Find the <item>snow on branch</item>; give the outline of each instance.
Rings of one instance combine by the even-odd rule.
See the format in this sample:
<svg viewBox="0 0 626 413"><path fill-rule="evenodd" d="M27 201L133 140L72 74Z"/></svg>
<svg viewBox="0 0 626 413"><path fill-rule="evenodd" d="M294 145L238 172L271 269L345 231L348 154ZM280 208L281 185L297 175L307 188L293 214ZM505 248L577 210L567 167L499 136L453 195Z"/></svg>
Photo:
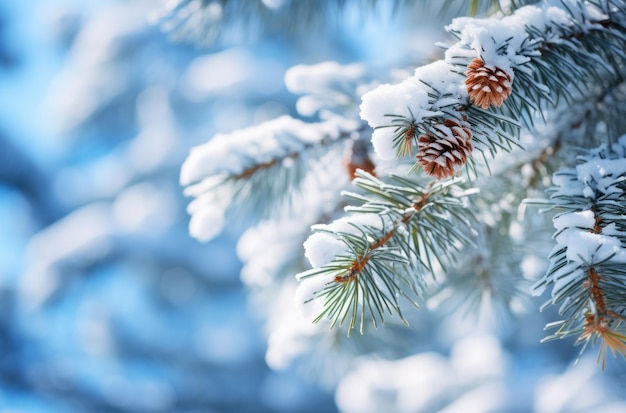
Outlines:
<svg viewBox="0 0 626 413"><path fill-rule="evenodd" d="M472 243L467 197L472 194L472 190L462 191L458 179L423 185L407 177L391 176L388 183L366 173L357 171L357 177L353 182L364 194L344 193L361 205L345 208L351 214L325 225L313 226L314 233L304 242L306 254L313 268L298 275L300 282L297 299L306 314L312 314L316 322L326 317L332 321L331 326L348 322L348 332L357 327L362 334L367 318L376 326L385 322L385 313L396 314L404 321L400 300L402 296L417 307L415 299L420 296L426 284L426 274L434 272L436 263L443 267L464 246Z"/></svg>
<svg viewBox="0 0 626 413"><path fill-rule="evenodd" d="M414 75L397 84L384 84L364 95L360 115L374 128L373 145L379 156L385 160L412 154L416 146L418 160L427 173L437 178L452 176L457 173L467 157L458 153L470 145L459 145L459 137L446 124L466 124L464 135L468 135L475 149L492 154L500 150L508 150L516 144L520 126L532 127L537 116L543 116L542 110L557 103L560 98L571 99L593 85L621 75L626 57L626 31L623 23L626 13L626 6L621 2L585 2L565 0L561 2L545 2L538 6L526 6L518 9L512 15L499 18L457 18L446 29L460 40L446 50L445 58L416 69ZM426 163L419 157L427 149L439 156ZM440 165L439 169L431 167L432 162ZM427 141L431 144L419 145Z"/></svg>
<svg viewBox="0 0 626 413"><path fill-rule="evenodd" d="M611 146L603 145L580 157L581 163L574 168L565 168L554 174L550 198L554 209L562 212L554 218L556 244L550 256L550 268L534 287L534 293L539 295L551 286L551 298L545 305L560 305L559 313L565 316L564 320L553 323L547 327L559 328L549 339L578 335L578 343L584 343L583 351L589 342L601 341L599 357L603 367L607 349L626 357L626 134Z"/></svg>
<svg viewBox="0 0 626 413"><path fill-rule="evenodd" d="M188 207L188 211L192 216L190 224L190 234L201 240L208 240L219 234L224 224L225 213L234 207L247 208L248 217L264 218L293 199L301 182L319 162L320 154L329 151L341 161L343 144L334 152L329 149L354 138L363 128L362 123L336 117L319 123L310 124L286 116L268 122L228 134L218 134L206 143L192 149L181 170L180 181L183 186L187 186L184 193L195 198Z"/></svg>
<svg viewBox="0 0 626 413"><path fill-rule="evenodd" d="M250 217L274 220L248 238L267 237L282 224L312 226L313 232L303 244L311 269L298 273L297 301L313 321L329 321L331 326L346 325L348 331L384 324L389 314L406 322L402 311L407 302L416 306L437 272L474 251L481 238L477 228L511 238L512 210L503 225L476 225L476 219L498 219L490 207L515 190L518 202L539 179L545 170L544 159L573 141L571 130L591 124L580 113L592 114L614 96L619 100L626 64L626 4L622 2L562 0L518 8L511 16L484 19L457 18L446 29L459 40L448 48L443 59L416 69L414 75L396 84L379 84L363 65L342 66L328 62L312 66L296 66L287 73L286 83L291 92L303 94L296 107L301 115L321 118L316 124L285 117L233 133L218 135L205 144L193 149L181 170L181 183L192 198L190 233L200 239L211 239L223 228L226 212L243 207ZM552 287L551 304L559 304L565 318L554 338L577 334L580 342L602 341L602 349L626 353L624 325L626 295L624 195L626 136L616 145L589 152L579 167L555 173L552 202L566 212L554 219L557 245L551 255L551 269L535 287L536 294ZM248 239L241 248L243 260L258 265L271 261L265 274L246 272L246 282L257 285L274 285L273 273L301 265L280 255L294 252L287 243L268 252L264 244L254 245ZM458 176L463 168L477 177L474 151L480 152L487 167L493 163L503 188L493 200L474 205L465 179ZM525 171L512 154L487 163L487 157L518 147L521 128L531 128L541 117L552 120L551 143L537 135L526 141L544 149ZM405 161L375 164L369 156L372 148L383 161L415 156L415 168L425 172L406 176L374 174L394 170L406 172ZM477 252L479 260L478 282L490 281L487 266L497 261ZM343 187L352 178L355 189L343 193L345 203L325 194ZM292 228L274 238L301 240L303 231ZM482 242L508 246L497 237L482 234ZM323 172L333 184L309 186ZM483 292L518 284L491 282ZM617 107L606 118L622 115ZM562 105L560 101L575 102L575 107ZM305 209L296 216L285 213ZM611 130L599 122L597 129ZM346 204L344 217L337 218ZM316 202L307 202L309 194Z"/></svg>

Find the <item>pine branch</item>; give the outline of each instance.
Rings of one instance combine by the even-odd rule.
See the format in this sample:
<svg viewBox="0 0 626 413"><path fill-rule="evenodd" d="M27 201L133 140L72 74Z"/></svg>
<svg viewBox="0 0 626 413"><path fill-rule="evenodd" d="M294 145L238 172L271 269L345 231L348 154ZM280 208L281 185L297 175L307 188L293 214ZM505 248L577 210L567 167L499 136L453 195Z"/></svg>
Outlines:
<svg viewBox="0 0 626 413"><path fill-rule="evenodd" d="M336 65L319 65L313 68L296 67L286 75L290 91L305 94L297 104L300 114L318 116L323 122L308 124L287 118L229 135L221 135L191 154L184 166L180 181L190 186L186 193L197 197L189 207L202 231L210 225L203 215L215 213L214 199L222 199L222 213L246 204L250 213L268 217L295 200L304 180L343 163L356 189L343 193L350 203L344 216L327 224L312 226L314 232L305 242L306 255L313 269L298 274L298 297L315 322L328 321L331 327L346 325L348 331L384 324L389 315L407 322L403 312L407 303L417 306L437 272L446 271L449 288L462 286L470 300L480 300L485 292L501 297L505 307L519 295L519 280L497 280L494 274L503 272L499 255L515 246L509 230L515 219L513 209L529 191L541 187L563 153L560 149L577 142L588 146L592 139L611 139L623 123L624 69L626 65L626 6L623 2L563 0L560 5L523 6L509 16L487 19L459 18L446 28L459 39L447 50L444 59L416 69L415 75L398 84L377 85L361 66L350 66L339 72ZM601 341L601 359L607 351L625 353L624 324L626 295L624 198L624 156L626 140L617 145L588 153L579 167L556 172L552 203L567 212L555 218L557 246L551 255L551 268L535 288L538 293L552 286L552 304L559 304L563 317L553 338L577 335L580 343ZM364 90L359 116L373 128L372 143L380 158L406 166L399 158L417 157L412 171L423 169L425 174L374 176L378 169L369 156L369 130L363 122L349 120L356 117L355 103ZM522 129L537 131L536 124L541 117L552 122L554 130L542 131L545 141L535 137L533 143L542 147L535 158L503 162L486 160L521 147L519 141ZM470 196L479 190L467 188L460 174L463 167L485 193L483 201L470 204ZM485 167L495 164L498 177L482 179L473 150L481 153ZM445 271L460 258L460 263L476 265L475 278L465 278L468 269ZM524 254L518 251L508 264L518 266ZM585 128L595 129L581 141ZM480 249L472 253L477 235Z"/></svg>
<svg viewBox="0 0 626 413"><path fill-rule="evenodd" d="M626 357L626 235L626 135L610 147L604 145L580 157L582 162L575 168L566 168L554 174L555 187L550 189L553 208L562 212L554 218L556 245L550 255L550 268L543 278L533 287L536 294L540 294L552 286L552 298L543 306L560 304L559 312L566 319L549 324L547 328L557 328L556 332L545 340L578 335L577 343L584 343L581 354L589 343L601 342L598 358L604 368L607 349Z"/></svg>
<svg viewBox="0 0 626 413"><path fill-rule="evenodd" d="M519 150L510 154L501 154L491 175L475 182L480 189L480 196L475 199L474 206L478 235L475 247L470 246L461 251L456 264L447 269L443 282L433 287L428 298L428 308L464 317L470 317L472 321L483 322L501 327L507 326L515 316L530 309L528 293L531 276L525 269L525 260L542 260L546 249L541 240L548 235L545 229L546 220L544 215L524 216L520 207L523 200L544 190L544 182L552 173L562 146L563 134L571 133L571 128L579 124L581 117L576 113L567 112L563 117L563 128L558 128L539 137L540 146L526 151ZM512 163L511 157L519 161Z"/></svg>
<svg viewBox="0 0 626 413"><path fill-rule="evenodd" d="M300 295L305 303L315 300L324 302L314 318L316 322L324 318L331 319L331 327L348 321L348 333L358 325L361 334L367 317L376 326L385 322L385 313L396 314L404 321L400 301L402 296L417 307L416 299L421 295L426 283L425 275L434 272L435 264L442 265L454 258L454 253L472 242L469 237L471 217L467 209L466 198L475 191L460 191L457 186L460 182L454 180L420 186L416 181L394 175L388 183L362 172L357 172L357 178L353 182L364 194L348 193L344 194L362 205L346 208L353 214L327 225L312 227L316 232L305 242L308 257L314 268L296 276L300 281Z"/></svg>
<svg viewBox="0 0 626 413"><path fill-rule="evenodd" d="M553 106L563 99L571 101L587 94L597 85L607 85L623 77L626 45L626 30L623 23L626 7L623 3L600 2L596 4L570 1L564 1L562 7L544 5L543 7L528 6L518 9L513 15L497 19L458 18L446 28L460 40L447 49L445 59L418 68L413 76L398 84L380 86L364 96L360 115L374 128L373 143L376 151L384 160L412 153L412 147L417 146L418 157L420 136L433 134L449 140L449 134L436 131L441 125L451 121L469 123L473 146L484 154L510 150L515 145L521 127L532 128L538 115L544 116L544 110ZM450 174L456 174L459 164L447 165ZM448 151L442 151L440 160L456 151L455 147Z"/></svg>
<svg viewBox="0 0 626 413"><path fill-rule="evenodd" d="M298 102L298 110L305 116L317 115L323 121L316 123L306 123L286 116L230 134L219 134L207 143L192 150L181 170L181 183L188 186L185 193L196 198L188 207L192 216L190 231L196 238L207 240L220 233L225 214L235 211L249 219L263 219L283 213L290 214L303 195L301 190L304 180L320 180L320 174L334 174L333 179L341 184L347 184L358 168L373 174L376 166L370 157L370 131L363 121L356 120L360 92L371 89L375 84L362 65L342 65L329 62L309 66L296 66L287 71L285 79L288 88L295 93L306 93ZM333 166L342 164L345 170L344 174Z"/></svg>
<svg viewBox="0 0 626 413"><path fill-rule="evenodd" d="M293 202L304 179L315 170L323 159L322 153L330 152L328 156L334 156L340 165L343 154L344 143L367 132L363 123L336 118L315 124L308 124L285 116L263 124L229 134L218 134L210 141L193 149L181 169L181 184L187 186L184 194L195 197L188 209L192 215L191 234L200 239L207 240L218 234L226 212L237 210L253 219L266 218Z"/></svg>

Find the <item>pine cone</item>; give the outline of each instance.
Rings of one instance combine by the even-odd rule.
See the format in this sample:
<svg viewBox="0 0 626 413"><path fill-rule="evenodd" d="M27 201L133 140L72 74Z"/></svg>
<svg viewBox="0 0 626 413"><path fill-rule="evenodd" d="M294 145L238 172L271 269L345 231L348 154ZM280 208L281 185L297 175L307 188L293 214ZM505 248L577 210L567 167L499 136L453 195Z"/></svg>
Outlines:
<svg viewBox="0 0 626 413"><path fill-rule="evenodd" d="M474 58L467 68L465 84L472 104L479 106L486 110L490 105L501 106L505 99L510 95L512 81L511 76L502 69L496 67L492 69L485 66L485 62L480 58Z"/></svg>
<svg viewBox="0 0 626 413"><path fill-rule="evenodd" d="M430 132L418 138L418 146L419 152L417 156L417 160L424 169L427 174L439 179L449 177L454 175L457 167L461 167L465 164L473 149L472 142L472 134L468 123L463 121L459 122L448 118L443 124L438 124L434 126L435 133Z"/></svg>
<svg viewBox="0 0 626 413"><path fill-rule="evenodd" d="M360 169L373 175L376 176L375 169L376 166L369 156L368 147L363 139L362 140L354 141L349 144L345 153L344 154L344 166L351 180L353 180L356 176L356 170Z"/></svg>

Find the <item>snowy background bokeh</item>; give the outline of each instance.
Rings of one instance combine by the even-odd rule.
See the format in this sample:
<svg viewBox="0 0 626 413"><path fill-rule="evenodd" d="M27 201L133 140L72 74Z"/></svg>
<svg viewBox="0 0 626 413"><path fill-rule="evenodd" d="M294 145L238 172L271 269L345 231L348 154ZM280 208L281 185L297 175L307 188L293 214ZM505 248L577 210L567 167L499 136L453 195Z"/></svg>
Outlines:
<svg viewBox="0 0 626 413"><path fill-rule="evenodd" d="M610 362L602 374L591 350L576 368L570 365L576 354L570 343L539 345L542 322L534 312L507 331L476 331L473 325L457 320L425 328L440 328L429 342L411 343L417 354L393 361L364 357L334 385L317 385L297 368L286 363L273 371L266 363L269 330L263 315L242 284L236 244L246 222L231 222L219 237L204 245L189 237L187 207L179 182L180 168L190 149L219 132L229 132L286 114L296 115L296 97L287 92L282 79L289 66L335 60L344 63L360 61L379 66L405 65L428 58L436 49L432 46L446 20L432 22L432 29L421 20L419 38L408 23L420 16L392 21L383 17L346 22L340 30L294 35L290 33L261 33L243 43L202 48L192 43L174 43L152 22L161 5L156 1L7 1L0 3L0 306L0 412L293 412L483 412L490 411L583 412L626 412L626 370L622 362ZM285 352L306 352L307 348L274 347L267 358L276 368Z"/></svg>

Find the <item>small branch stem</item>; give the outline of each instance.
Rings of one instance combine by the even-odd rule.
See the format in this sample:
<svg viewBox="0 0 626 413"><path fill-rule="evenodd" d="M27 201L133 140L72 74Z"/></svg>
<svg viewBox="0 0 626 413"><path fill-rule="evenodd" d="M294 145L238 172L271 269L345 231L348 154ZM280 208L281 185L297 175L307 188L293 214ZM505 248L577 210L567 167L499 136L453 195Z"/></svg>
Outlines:
<svg viewBox="0 0 626 413"><path fill-rule="evenodd" d="M583 284L585 289L589 290L589 300L593 303L594 311L587 312L583 326L583 331L578 340L583 341L599 336L603 341L600 352L598 356L598 361L602 360L602 368L604 371L606 352L607 346L613 353L618 352L626 355L626 348L625 337L615 332L611 325L613 320L626 321L624 317L617 313L606 308L605 293L600 283L601 275L597 272L596 268L592 266L586 272L587 278ZM601 218L597 213L596 207L594 205L591 209L594 214L594 226L590 231L591 233L598 234L602 233Z"/></svg>
<svg viewBox="0 0 626 413"><path fill-rule="evenodd" d="M400 224L407 225L410 220L415 214L420 212L427 202L430 195L430 190L436 181L432 180L426 187L424 192L413 204L413 209L407 213L398 221L394 222L393 228L371 244L366 252L353 261L350 268L345 275L335 277L334 281L338 283L345 283L353 281L357 278L371 258L371 252L386 245L394 236Z"/></svg>

